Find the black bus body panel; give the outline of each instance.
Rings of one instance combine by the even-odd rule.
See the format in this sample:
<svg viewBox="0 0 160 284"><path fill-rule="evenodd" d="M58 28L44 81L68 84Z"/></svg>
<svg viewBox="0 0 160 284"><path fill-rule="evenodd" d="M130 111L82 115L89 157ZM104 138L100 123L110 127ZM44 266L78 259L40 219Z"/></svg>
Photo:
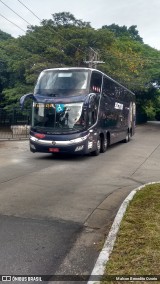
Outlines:
<svg viewBox="0 0 160 284"><path fill-rule="evenodd" d="M48 131L41 131L35 130L32 124L30 135L30 149L32 152L57 153L63 153L86 154L96 150L97 139L100 137L108 140L109 144L115 143L125 139L127 134L134 135L135 131L135 96L133 93L105 74L97 70L89 68L61 68L57 69L45 70L51 72L52 70L60 72L62 69L62 74L60 78L65 75L63 73L76 70L84 71L85 74L88 74L88 79L85 90L82 89L81 95L77 89L75 94L64 93L59 97L56 93L54 97L36 93L33 96L33 101L40 104L54 104L54 109L57 104L61 105L78 104L83 104L82 109L85 109L86 120L85 121L85 128L86 129L69 134L58 134L54 133L54 129L52 130L52 134L48 134Z"/></svg>

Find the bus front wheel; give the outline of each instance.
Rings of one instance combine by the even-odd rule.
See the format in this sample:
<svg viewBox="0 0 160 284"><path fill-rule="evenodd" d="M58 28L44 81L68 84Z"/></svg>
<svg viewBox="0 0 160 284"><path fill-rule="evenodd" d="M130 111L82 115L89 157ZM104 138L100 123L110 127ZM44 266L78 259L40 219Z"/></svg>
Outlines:
<svg viewBox="0 0 160 284"><path fill-rule="evenodd" d="M100 154L101 146L101 140L99 136L97 139L96 146L96 150L92 152L91 151L92 156L98 156Z"/></svg>
<svg viewBox="0 0 160 284"><path fill-rule="evenodd" d="M101 138L101 147L100 151L101 153L105 153L108 147L109 142L108 139L109 138Z"/></svg>
<svg viewBox="0 0 160 284"><path fill-rule="evenodd" d="M127 131L126 136L126 138L124 140L125 143L128 143L130 141L131 137L130 131Z"/></svg>

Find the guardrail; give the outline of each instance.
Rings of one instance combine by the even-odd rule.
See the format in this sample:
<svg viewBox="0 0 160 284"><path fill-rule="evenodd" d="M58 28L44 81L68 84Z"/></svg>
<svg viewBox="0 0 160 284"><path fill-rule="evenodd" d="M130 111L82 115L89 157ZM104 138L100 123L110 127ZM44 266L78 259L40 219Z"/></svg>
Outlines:
<svg viewBox="0 0 160 284"><path fill-rule="evenodd" d="M28 125L10 125L12 126L0 127L0 140L7 139L17 139L28 138L29 136L30 126Z"/></svg>
<svg viewBox="0 0 160 284"><path fill-rule="evenodd" d="M26 109L22 111L20 108L15 108L8 110L0 108L0 140L5 139L17 139L28 138L29 136L30 127L31 115L31 109Z"/></svg>

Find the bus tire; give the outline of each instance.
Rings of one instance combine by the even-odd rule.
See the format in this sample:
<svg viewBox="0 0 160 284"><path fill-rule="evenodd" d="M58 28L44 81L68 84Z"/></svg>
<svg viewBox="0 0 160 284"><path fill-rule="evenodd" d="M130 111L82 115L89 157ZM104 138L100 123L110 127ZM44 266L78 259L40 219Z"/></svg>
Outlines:
<svg viewBox="0 0 160 284"><path fill-rule="evenodd" d="M129 129L126 134L126 138L124 140L125 143L128 143L130 141L131 135Z"/></svg>
<svg viewBox="0 0 160 284"><path fill-rule="evenodd" d="M105 153L108 147L108 142L109 144L108 138L102 137L101 140L101 148L100 152L103 153Z"/></svg>
<svg viewBox="0 0 160 284"><path fill-rule="evenodd" d="M96 146L96 150L92 152L91 153L92 156L98 156L100 154L101 146L101 142L100 135L97 139Z"/></svg>

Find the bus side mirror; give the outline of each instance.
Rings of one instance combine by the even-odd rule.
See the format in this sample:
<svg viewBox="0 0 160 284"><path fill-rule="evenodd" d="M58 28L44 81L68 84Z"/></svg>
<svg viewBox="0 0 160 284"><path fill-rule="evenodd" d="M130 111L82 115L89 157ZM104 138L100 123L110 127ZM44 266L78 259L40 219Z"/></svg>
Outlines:
<svg viewBox="0 0 160 284"><path fill-rule="evenodd" d="M90 95L88 99L88 103L89 109L91 109L93 104L94 104L94 103L96 99L96 95L93 93L91 94Z"/></svg>
<svg viewBox="0 0 160 284"><path fill-rule="evenodd" d="M26 100L27 99L31 98L31 99L35 98L33 96L33 93L31 93L23 95L20 99L20 105L22 109L24 106L24 104Z"/></svg>

